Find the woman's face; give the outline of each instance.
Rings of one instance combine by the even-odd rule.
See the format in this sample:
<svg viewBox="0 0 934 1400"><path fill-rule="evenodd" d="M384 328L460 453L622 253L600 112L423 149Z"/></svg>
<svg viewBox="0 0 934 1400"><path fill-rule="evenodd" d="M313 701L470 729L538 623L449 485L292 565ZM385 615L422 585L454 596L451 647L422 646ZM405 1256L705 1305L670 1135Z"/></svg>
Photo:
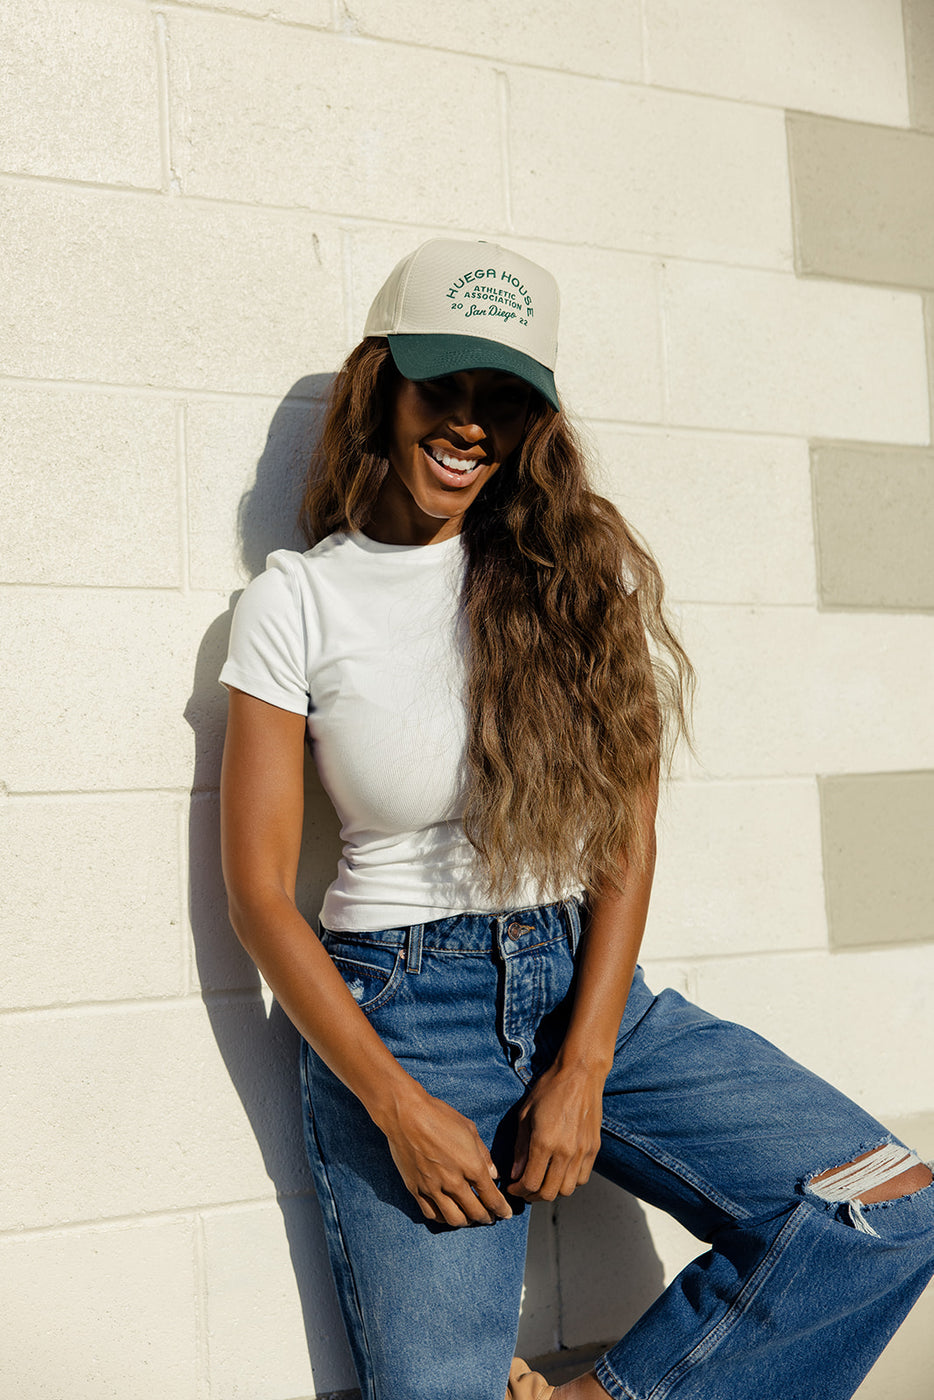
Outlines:
<svg viewBox="0 0 934 1400"><path fill-rule="evenodd" d="M460 532L464 514L487 482L523 440L533 392L521 378L491 369L461 371L437 380L413 381L399 377L390 411L389 467L367 532L387 543L430 543Z"/></svg>

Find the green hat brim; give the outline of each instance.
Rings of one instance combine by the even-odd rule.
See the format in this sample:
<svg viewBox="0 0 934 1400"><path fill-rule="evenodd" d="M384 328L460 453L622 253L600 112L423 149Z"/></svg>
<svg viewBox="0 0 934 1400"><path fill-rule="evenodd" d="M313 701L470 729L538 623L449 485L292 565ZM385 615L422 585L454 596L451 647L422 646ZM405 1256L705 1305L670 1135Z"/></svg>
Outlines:
<svg viewBox="0 0 934 1400"><path fill-rule="evenodd" d="M544 365L510 346L484 338L437 333L423 334L409 333L405 334L391 334L387 337L394 364L404 377L416 381L435 378L471 369L492 369L515 375L531 385L558 411L560 406L553 373Z"/></svg>

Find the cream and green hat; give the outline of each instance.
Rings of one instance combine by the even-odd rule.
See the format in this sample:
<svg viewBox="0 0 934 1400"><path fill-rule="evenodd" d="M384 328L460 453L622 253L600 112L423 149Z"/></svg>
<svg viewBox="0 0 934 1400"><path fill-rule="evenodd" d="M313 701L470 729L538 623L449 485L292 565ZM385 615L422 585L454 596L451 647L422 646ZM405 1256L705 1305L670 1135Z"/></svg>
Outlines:
<svg viewBox="0 0 934 1400"><path fill-rule="evenodd" d="M492 243L438 238L424 243L396 266L371 305L364 332L365 336L387 336L394 363L402 375L413 380L434 378L464 370L486 368L514 374L535 387L556 409L560 407L554 380L559 304L558 286L550 273L525 257Z"/></svg>

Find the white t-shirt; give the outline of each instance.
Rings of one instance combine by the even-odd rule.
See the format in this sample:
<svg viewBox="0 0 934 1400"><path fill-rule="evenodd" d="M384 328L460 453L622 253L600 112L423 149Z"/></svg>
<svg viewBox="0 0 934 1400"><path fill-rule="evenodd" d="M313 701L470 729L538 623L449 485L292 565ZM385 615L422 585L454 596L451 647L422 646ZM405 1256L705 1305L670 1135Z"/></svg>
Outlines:
<svg viewBox="0 0 934 1400"><path fill-rule="evenodd" d="M343 854L320 913L324 926L339 931L372 931L428 921L463 912L488 912L502 907L486 900L477 857L462 828L466 728L464 639L466 626L459 607L465 560L459 535L428 547L380 544L361 534L336 533L303 554L284 550L269 555L266 571L248 584L235 610L223 682L288 711L306 714L317 770L340 818ZM514 910L564 896L566 890L544 894L527 878L510 902Z"/></svg>

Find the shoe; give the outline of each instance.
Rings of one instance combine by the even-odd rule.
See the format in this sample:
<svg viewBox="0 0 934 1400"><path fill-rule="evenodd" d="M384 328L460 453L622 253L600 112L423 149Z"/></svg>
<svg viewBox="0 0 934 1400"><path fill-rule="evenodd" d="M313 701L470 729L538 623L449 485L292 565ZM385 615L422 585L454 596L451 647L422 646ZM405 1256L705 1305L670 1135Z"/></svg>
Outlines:
<svg viewBox="0 0 934 1400"><path fill-rule="evenodd" d="M509 1380L505 1400L549 1400L554 1395L556 1387L550 1385L541 1373L531 1371L527 1363L516 1356L510 1367Z"/></svg>

